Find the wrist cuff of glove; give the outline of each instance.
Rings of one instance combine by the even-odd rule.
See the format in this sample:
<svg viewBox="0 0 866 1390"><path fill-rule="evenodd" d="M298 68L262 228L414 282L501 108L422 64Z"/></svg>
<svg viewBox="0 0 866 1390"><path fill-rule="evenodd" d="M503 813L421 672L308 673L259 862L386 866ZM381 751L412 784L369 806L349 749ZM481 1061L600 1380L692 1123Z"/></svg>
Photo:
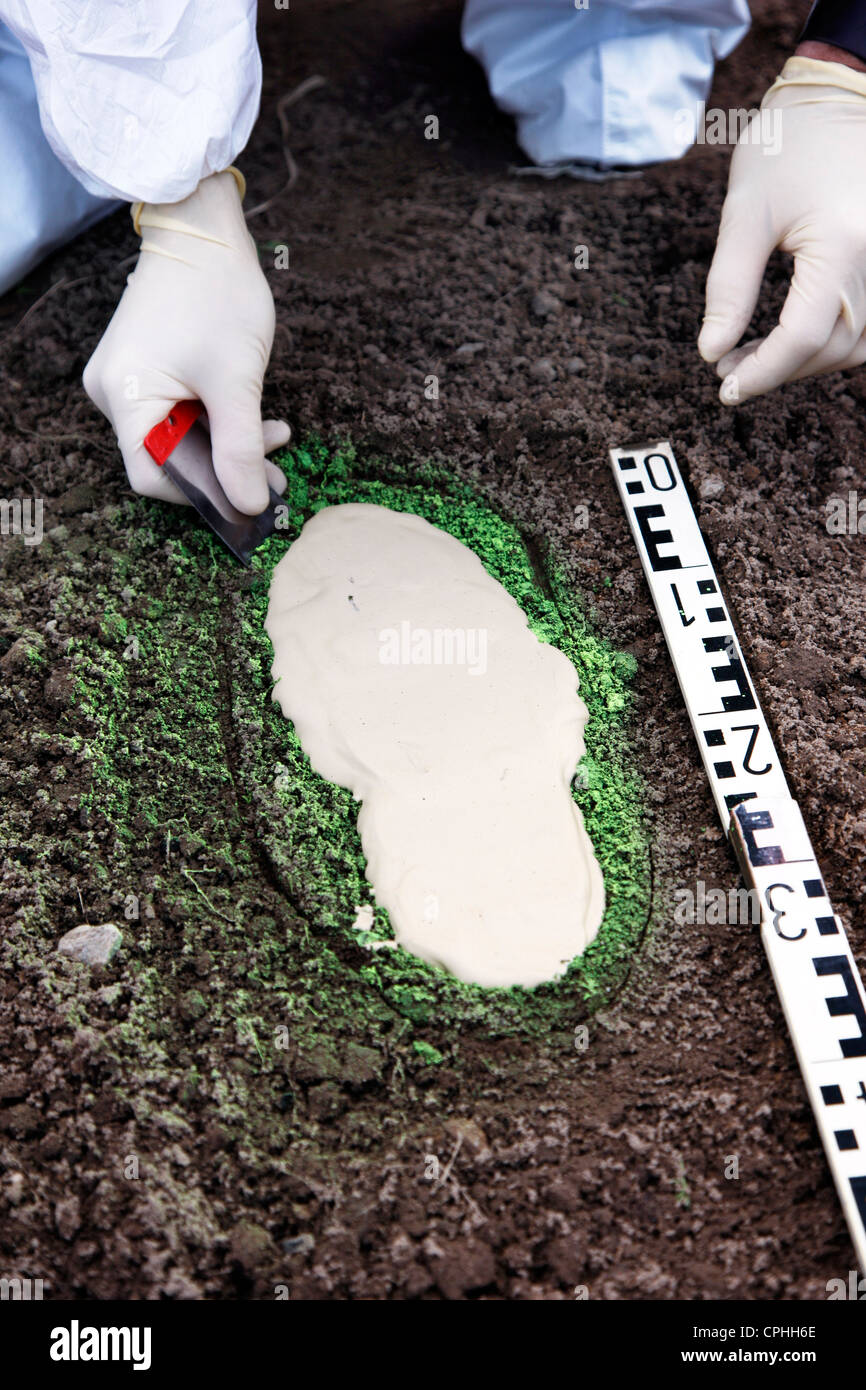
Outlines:
<svg viewBox="0 0 866 1390"><path fill-rule="evenodd" d="M765 95L764 102L781 89L795 87L816 87L834 89L866 98L866 74L840 63L801 56L793 56L787 60L782 71Z"/></svg>
<svg viewBox="0 0 866 1390"><path fill-rule="evenodd" d="M866 6L856 0L816 0L798 42L823 42L844 50L866 63Z"/></svg>
<svg viewBox="0 0 866 1390"><path fill-rule="evenodd" d="M229 166L225 172L232 174L237 186L240 200L243 201L246 191L246 181L241 171L234 166ZM142 235L140 223L141 214L145 204L142 200L132 204L130 209L132 221L136 234Z"/></svg>

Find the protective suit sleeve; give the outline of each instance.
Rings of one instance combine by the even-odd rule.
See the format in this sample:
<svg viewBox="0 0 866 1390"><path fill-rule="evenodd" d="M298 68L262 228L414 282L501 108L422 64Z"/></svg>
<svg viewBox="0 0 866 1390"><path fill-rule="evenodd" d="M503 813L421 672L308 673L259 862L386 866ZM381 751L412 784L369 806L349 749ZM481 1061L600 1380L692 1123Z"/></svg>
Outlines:
<svg viewBox="0 0 866 1390"><path fill-rule="evenodd" d="M261 86L261 64L255 34L255 0L81 0L0 0L0 16L25 47L35 81L42 127L53 152L88 191L96 196L161 203L177 202L193 192L203 179L228 167L247 142L258 111Z"/></svg>

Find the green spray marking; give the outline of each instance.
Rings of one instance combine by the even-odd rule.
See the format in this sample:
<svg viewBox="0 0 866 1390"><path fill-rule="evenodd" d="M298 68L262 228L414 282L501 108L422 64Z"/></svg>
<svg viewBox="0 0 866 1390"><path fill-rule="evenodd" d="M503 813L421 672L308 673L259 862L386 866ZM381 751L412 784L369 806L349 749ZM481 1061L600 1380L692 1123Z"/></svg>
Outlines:
<svg viewBox="0 0 866 1390"><path fill-rule="evenodd" d="M161 887L186 921L186 952L222 939L229 957L238 933L255 944L255 965L244 983L295 1021L295 1035L308 1040L337 1032L368 1042L390 1033L407 1068L458 1061L462 1031L553 1037L611 999L621 985L646 922L651 898L650 861L642 814L644 797L628 735L629 689L637 664L599 636L553 553L530 554L519 531L470 486L436 464L402 466L310 441L279 456L290 482L286 495L289 524L255 554L253 586L212 535L180 513L135 501L127 554L117 554L115 584L103 597L102 642L79 653L79 693L93 780L88 806L110 821L121 857L145 834L206 848L208 872L192 880L167 868ZM533 989L489 990L459 982L387 943L393 936L384 910L377 909L370 931L352 931L358 903L373 901L356 824L358 805L348 792L314 774L293 728L270 699L272 650L264 629L269 575L307 518L324 506L364 501L418 514L472 547L490 573L519 601L535 634L559 647L575 665L588 711L587 750L574 790L604 875L607 907L598 937L559 982ZM117 594L134 577L137 557L155 546L165 554L160 593L122 605ZM234 989L222 1007L226 1018L248 1034L256 1015L245 989ZM288 915L279 923L257 902L264 870L284 897ZM139 701L136 681L146 671L148 687ZM138 656L127 655L134 636Z"/></svg>

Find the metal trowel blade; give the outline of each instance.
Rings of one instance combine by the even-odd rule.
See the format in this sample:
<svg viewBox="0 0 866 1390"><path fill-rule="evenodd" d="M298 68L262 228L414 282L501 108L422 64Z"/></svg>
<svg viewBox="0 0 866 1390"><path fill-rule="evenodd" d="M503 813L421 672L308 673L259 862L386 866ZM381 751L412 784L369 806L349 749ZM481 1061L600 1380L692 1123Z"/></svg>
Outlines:
<svg viewBox="0 0 866 1390"><path fill-rule="evenodd" d="M214 471L210 436L201 424L195 422L176 444L162 464L165 471L208 525L243 564L249 568L252 552L276 531L276 507L283 501L273 488L269 488L270 498L268 506L257 516L247 515L237 510L229 501Z"/></svg>

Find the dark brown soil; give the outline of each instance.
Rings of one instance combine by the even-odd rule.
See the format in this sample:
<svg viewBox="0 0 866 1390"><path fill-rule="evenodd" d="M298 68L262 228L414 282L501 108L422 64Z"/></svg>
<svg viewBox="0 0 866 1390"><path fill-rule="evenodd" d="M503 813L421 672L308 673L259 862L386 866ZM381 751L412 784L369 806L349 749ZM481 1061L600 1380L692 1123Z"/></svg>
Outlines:
<svg viewBox="0 0 866 1390"><path fill-rule="evenodd" d="M595 1299L822 1299L828 1278L845 1277L854 1259L755 929L675 925L669 907L674 888L737 881L605 458L611 443L668 437L690 478L747 654L837 907L864 963L866 539L827 534L825 500L862 487L863 372L800 383L731 413L694 347L727 172L727 152L707 146L637 179L600 185L513 177L517 147L458 42L459 5L408 0L294 0L289 11L262 8L265 91L260 122L244 159L251 206L279 191L283 170L275 102L312 73L328 79L292 109L291 148L301 174L294 190L251 222L277 301L278 329L266 391L267 412L393 458L448 461L533 537L553 539L610 640L639 658L634 742L648 786L657 888L654 923L623 994L593 1021L587 1053L521 1040L478 1044L462 1069L378 1070L369 1057L288 1059L288 1074L227 1120L189 1078L248 1067L201 1026L201 989L240 988L245 956L190 948L181 907L159 893L148 964L178 992L152 1051L117 1043L132 989L121 955L100 977L58 961L53 941L83 919L117 919L127 892L146 893L176 847L141 839L127 882L115 882L109 824L79 812L89 761L53 747L58 724L75 733L67 640L99 632L100 615L86 597L124 545L125 478L109 431L81 391L80 373L114 307L136 243L126 215L116 215L46 263L1 303L0 487L4 496L43 495L52 542L32 549L1 539L0 737L2 741L4 974L0 988L0 1274L44 1277L54 1298L270 1298L281 1284L296 1298L572 1298L579 1284ZM754 31L717 75L715 104L755 104L793 46L806 6L756 2ZM449 1158L461 1138L450 1178L435 1190L424 1180L425 1154ZM262 868L257 897L263 914L294 921ZM782 263L773 266L758 326L768 324L785 285ZM179 524L155 507L151 588L161 587L160 528ZM11 644L28 630L42 635L44 665ZM283 1139L260 1124L263 1106L278 1120L290 1107ZM123 1177L128 1154L143 1156L139 1181ZM424 140L424 118L439 116L440 140ZM573 270L574 246L589 247L589 269ZM273 268L278 244L290 246L290 270ZM531 305L542 288L555 298L543 317ZM427 375L440 377L439 401L424 399ZM578 504L589 507L588 530L573 526ZM729 1155L739 1156L739 1180L724 1178Z"/></svg>

